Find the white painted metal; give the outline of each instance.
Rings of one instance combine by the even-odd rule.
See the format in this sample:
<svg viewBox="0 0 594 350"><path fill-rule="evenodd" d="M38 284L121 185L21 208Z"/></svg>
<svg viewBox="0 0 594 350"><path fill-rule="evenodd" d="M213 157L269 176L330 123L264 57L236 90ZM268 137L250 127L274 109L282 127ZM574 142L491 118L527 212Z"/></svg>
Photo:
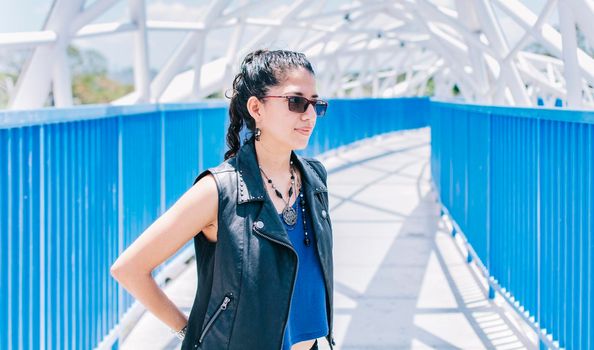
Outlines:
<svg viewBox="0 0 594 350"><path fill-rule="evenodd" d="M201 32L192 32L187 34L183 41L178 47L171 57L167 62L164 67L158 74L153 81L151 85L152 101L158 101L162 94L170 83L174 76L179 73L183 65L187 63L195 48L204 37ZM212 2L206 11L202 20L206 27L215 22L230 1L228 0L217 0ZM193 88L191 85L189 88Z"/></svg>
<svg viewBox="0 0 594 350"><path fill-rule="evenodd" d="M54 60L52 72L52 82L54 102L56 106L60 107L71 106L73 102L71 80L71 75L67 53L66 41L60 40L54 45Z"/></svg>
<svg viewBox="0 0 594 350"><path fill-rule="evenodd" d="M159 21L147 20L147 28L152 30L173 31L180 31L184 32L197 31L201 31L205 29L204 23L200 22L183 22L163 21Z"/></svg>
<svg viewBox="0 0 594 350"><path fill-rule="evenodd" d="M579 69L577 57L577 44L575 22L571 9L565 3L561 1L558 7L562 37L562 49L564 65L564 74L566 82L567 98L567 106L572 108L576 107L580 107L582 98L581 97L581 78L579 73Z"/></svg>
<svg viewBox="0 0 594 350"><path fill-rule="evenodd" d="M57 38L57 35L55 31L47 30L46 31L32 32L0 33L0 47L4 49L20 49L38 45L49 44L55 42Z"/></svg>
<svg viewBox="0 0 594 350"><path fill-rule="evenodd" d="M95 22L121 0L95 0L85 7L85 0L55 0L45 25L40 31L21 33L0 33L0 50L34 49L12 92L10 108L35 108L44 105L52 87L54 103L59 106L72 105L71 78L65 51L71 40L132 32L135 92L112 103L166 102L198 100L229 87L231 76L244 54L256 48L285 48L305 52L314 64L321 93L326 96L413 96L421 93L428 80L433 79L436 96L451 99L453 86L458 86L464 98L472 102L530 106L542 102L549 107L559 98L571 107L594 108L594 58L577 45L575 26L576 22L590 48L594 47L594 2L590 0L548 0L534 13L521 0L388 0L340 2L301 0L282 4L276 1L220 0L208 2L202 17L191 21L155 20L146 16L146 0L128 0L129 22ZM173 31L187 33L184 39L151 81L148 31ZM219 58L213 58L212 41L226 46ZM510 36L510 22L521 29L514 41ZM221 38L221 28L232 28L230 38ZM547 53L530 52L530 45L540 45ZM555 10L560 22L561 33L554 28ZM406 80L398 82L398 76L404 76Z"/></svg>
<svg viewBox="0 0 594 350"><path fill-rule="evenodd" d="M194 76L192 86L192 99L196 100L200 98L201 86L201 79L202 75L201 72L203 64L204 58L204 53L206 45L206 33L202 32L201 33L197 40L197 46L195 50L194 59Z"/></svg>
<svg viewBox="0 0 594 350"><path fill-rule="evenodd" d="M563 0L566 6L570 7L574 17L577 23L584 34L588 39L591 46L594 46L594 23L591 22L594 18L594 0Z"/></svg>
<svg viewBox="0 0 594 350"><path fill-rule="evenodd" d="M96 0L90 5L78 13L76 17L73 21L71 27L71 34L77 32L84 26L89 23L90 23L108 10L120 0Z"/></svg>
<svg viewBox="0 0 594 350"><path fill-rule="evenodd" d="M499 22L496 20L494 12L490 2L486 0L475 0L475 7L477 14L482 20L484 32L488 40L496 51L505 54L509 53L509 46L505 39ZM524 83L520 77L516 67L508 61L505 62L500 62L501 70L501 78L505 80L508 88L511 92L513 97L513 104L526 106L531 104L524 87Z"/></svg>
<svg viewBox="0 0 594 350"><path fill-rule="evenodd" d="M27 62L20 75L10 104L11 108L34 108L43 106L50 92L50 87L53 82L54 94L58 94L58 100L55 101L57 106L71 104L72 98L69 71L65 57L67 55L59 52L65 50L68 37L70 22L79 11L83 4L83 0L56 0L53 5L43 29L55 32L60 41L55 41L52 45L37 47ZM70 98L64 97L70 92Z"/></svg>
<svg viewBox="0 0 594 350"><path fill-rule="evenodd" d="M136 32L134 34L134 66L135 90L137 97L137 102L147 102L150 96L149 89L149 82L150 78L149 73L149 60L146 27L146 13L144 0L129 0L129 6L131 21L136 28Z"/></svg>
<svg viewBox="0 0 594 350"><path fill-rule="evenodd" d="M111 22L109 23L103 23L86 25L77 32L75 38L79 39L84 38L89 38L109 35L116 34L138 30L138 26L133 23L127 22Z"/></svg>

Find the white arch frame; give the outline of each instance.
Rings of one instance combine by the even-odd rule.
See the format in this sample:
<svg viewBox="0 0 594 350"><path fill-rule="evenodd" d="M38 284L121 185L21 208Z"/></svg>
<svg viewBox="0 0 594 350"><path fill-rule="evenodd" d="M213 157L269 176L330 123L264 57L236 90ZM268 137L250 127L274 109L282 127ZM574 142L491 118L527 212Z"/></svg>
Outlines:
<svg viewBox="0 0 594 350"><path fill-rule="evenodd" d="M242 1L212 0L202 19L193 22L147 21L144 0L128 0L130 15L129 22L91 23L121 0L98 0L85 8L85 0L55 0L42 30L34 32L0 34L0 49L9 50L30 47L35 49L23 68L11 95L10 109L26 109L42 107L52 89L56 106L72 106L71 76L65 50L70 40L133 32L134 92L112 103L117 104L198 100L227 87L241 57L254 48L273 45L282 33L298 30L302 32L287 48L305 52L315 65L323 94L329 96L412 96L420 94L430 78L436 82L436 97L450 98L452 85L456 84L467 102L524 106L534 106L540 97L548 107L561 98L569 108L594 108L594 58L577 47L575 24L579 25L589 45L594 46L594 27L590 22L594 15L594 2L590 0L548 0L539 14L532 13L520 0L453 0L454 9L438 6L430 0L394 0L356 1L338 9L325 9L325 1L299 0L288 5L280 16L273 18L254 17L253 13L277 5L274 1ZM150 80L149 67L148 31L181 31L187 34L154 79ZM206 41L212 30L219 28L235 28L223 57L210 61L205 60ZM499 13L503 13L524 30L521 39L513 46L505 38ZM534 40L550 52L551 56L528 52L523 49ZM246 43L242 41L246 28L263 28L260 33ZM547 20L555 10L559 16L560 32L550 25ZM193 59L191 70L181 71ZM352 81L353 69L358 70L357 79ZM404 81L396 82L404 75Z"/></svg>

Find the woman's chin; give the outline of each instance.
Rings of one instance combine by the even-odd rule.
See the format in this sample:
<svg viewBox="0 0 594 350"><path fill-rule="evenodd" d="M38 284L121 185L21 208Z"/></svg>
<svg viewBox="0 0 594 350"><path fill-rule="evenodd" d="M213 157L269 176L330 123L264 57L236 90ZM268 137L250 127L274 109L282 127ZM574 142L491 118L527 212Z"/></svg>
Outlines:
<svg viewBox="0 0 594 350"><path fill-rule="evenodd" d="M297 141L293 142L293 146L292 149L297 150L301 150L307 148L309 142L309 138L308 138L304 140L295 140Z"/></svg>
<svg viewBox="0 0 594 350"><path fill-rule="evenodd" d="M297 140L295 140L295 142L299 149L303 149L308 147L307 146L309 143L309 136L305 137L302 137Z"/></svg>

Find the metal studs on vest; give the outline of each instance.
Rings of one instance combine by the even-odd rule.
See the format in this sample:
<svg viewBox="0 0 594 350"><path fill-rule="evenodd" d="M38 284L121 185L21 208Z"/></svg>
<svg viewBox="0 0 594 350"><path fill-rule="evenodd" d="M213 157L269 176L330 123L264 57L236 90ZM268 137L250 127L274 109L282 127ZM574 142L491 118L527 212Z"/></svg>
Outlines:
<svg viewBox="0 0 594 350"><path fill-rule="evenodd" d="M321 213L323 218L326 218L327 214L328 213L324 210L323 209Z"/></svg>
<svg viewBox="0 0 594 350"><path fill-rule="evenodd" d="M262 229L264 227L264 223L261 221L257 221L254 223L254 227L258 229Z"/></svg>

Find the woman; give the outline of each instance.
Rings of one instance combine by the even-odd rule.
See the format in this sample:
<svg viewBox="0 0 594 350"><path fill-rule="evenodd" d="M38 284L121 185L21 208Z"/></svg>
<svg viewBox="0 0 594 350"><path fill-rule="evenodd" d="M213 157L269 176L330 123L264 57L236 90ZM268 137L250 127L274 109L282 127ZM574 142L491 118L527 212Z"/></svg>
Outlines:
<svg viewBox="0 0 594 350"><path fill-rule="evenodd" d="M324 116L328 103L318 99L313 68L303 54L287 51L258 50L246 56L234 81L229 113L230 123L227 135L228 150L223 163L200 174L190 189L165 213L148 228L118 259L111 268L112 274L129 292L183 339L182 349L269 349L298 350L317 349L317 338L325 336L332 348L333 275L332 264L332 236L326 185L326 170L318 160L297 156L292 150L306 148L318 116ZM192 237L195 243L198 285L194 303L188 319L157 286L151 276L151 271L171 256ZM244 144L240 145L240 130L246 125L252 135Z"/></svg>

